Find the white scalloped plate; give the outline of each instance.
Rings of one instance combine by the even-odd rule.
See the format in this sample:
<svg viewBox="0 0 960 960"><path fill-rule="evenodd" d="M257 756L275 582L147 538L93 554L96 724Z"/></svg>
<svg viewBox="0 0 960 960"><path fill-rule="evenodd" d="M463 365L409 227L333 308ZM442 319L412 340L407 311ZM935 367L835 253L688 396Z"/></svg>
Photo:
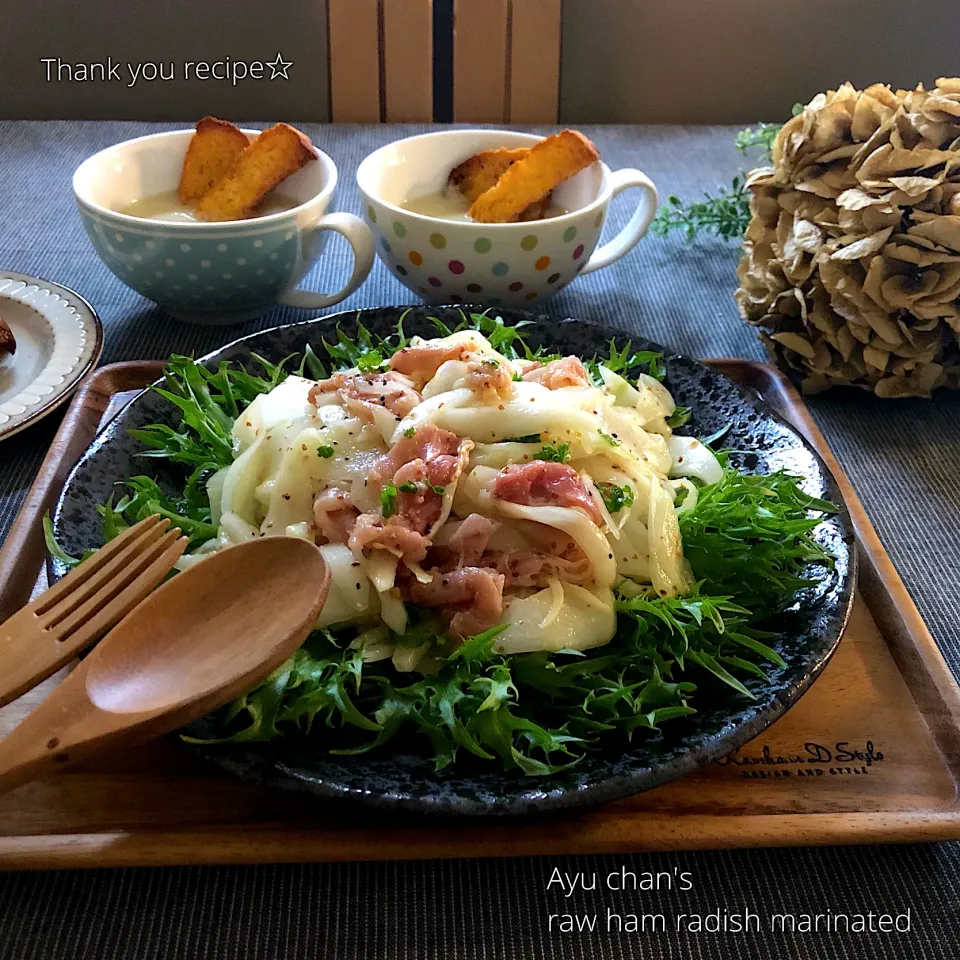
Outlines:
<svg viewBox="0 0 960 960"><path fill-rule="evenodd" d="M22 274L0 271L0 315L10 327L16 340L16 353L0 359L0 440L13 435L53 410L67 398L99 360L103 347L103 331L101 323L92 307L74 291L60 285Z"/></svg>

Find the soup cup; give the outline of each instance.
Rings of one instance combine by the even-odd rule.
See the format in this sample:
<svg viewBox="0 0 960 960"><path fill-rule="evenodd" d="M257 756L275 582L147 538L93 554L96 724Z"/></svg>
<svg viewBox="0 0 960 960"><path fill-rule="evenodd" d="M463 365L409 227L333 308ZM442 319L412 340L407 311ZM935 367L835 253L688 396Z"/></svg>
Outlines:
<svg viewBox="0 0 960 960"><path fill-rule="evenodd" d="M538 221L492 224L453 220L419 214L403 208L406 200L442 191L451 169L479 150L531 146L543 137L508 130L468 129L432 133L395 141L366 156L356 173L366 219L376 238L378 255L391 272L428 302L467 302L511 306L524 305L554 294L578 276L603 268L621 258L642 238L656 214L658 199L655 187L646 175L635 169L612 170L598 161L554 189L554 202L568 213ZM631 187L640 189L638 204L624 229L596 250L611 199Z"/></svg>
<svg viewBox="0 0 960 960"><path fill-rule="evenodd" d="M112 146L83 161L72 178L75 197L88 237L106 266L122 281L181 320L209 324L232 323L260 316L277 303L312 309L324 308L342 301L366 279L374 261L374 246L370 231L360 218L347 213L327 213L337 182L337 169L330 157L317 149L317 162L310 162L281 184L278 190L298 204L286 211L244 220L210 223L160 221L120 213L136 200L176 190L192 129L145 136ZM322 253L329 230L345 236L353 251L353 272L343 288L331 294L294 289ZM260 131L246 130L247 135L256 137Z"/></svg>

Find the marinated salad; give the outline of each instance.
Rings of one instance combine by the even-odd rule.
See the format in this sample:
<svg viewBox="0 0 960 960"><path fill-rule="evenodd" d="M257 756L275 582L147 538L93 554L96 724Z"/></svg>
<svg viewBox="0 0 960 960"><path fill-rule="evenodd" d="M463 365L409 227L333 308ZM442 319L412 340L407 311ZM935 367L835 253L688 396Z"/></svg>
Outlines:
<svg viewBox="0 0 960 960"><path fill-rule="evenodd" d="M214 741L260 741L285 736L309 737L319 749L347 755L381 748L399 734L420 734L441 768L467 755L533 776L554 773L585 755L696 711L698 679L710 674L747 698L750 679L784 666L770 618L794 602L798 591L829 572L831 558L812 534L833 505L804 493L799 477L740 473L705 440L674 433L690 417L665 387L662 355L611 344L605 357L581 358L529 346L526 330L489 315L470 315L454 330L437 321L437 336L375 335L363 328L308 349L293 372L262 360L262 376L225 362L212 371L186 357L172 357L161 393L181 411L178 426L158 424L134 431L147 457L163 457L184 467L183 489L173 493L146 475L128 479L119 498L101 508L107 539L146 514L167 513L192 539L181 570L226 547L262 536L302 537L318 544L332 572L332 587L316 629L298 653L259 686L216 715Z"/></svg>

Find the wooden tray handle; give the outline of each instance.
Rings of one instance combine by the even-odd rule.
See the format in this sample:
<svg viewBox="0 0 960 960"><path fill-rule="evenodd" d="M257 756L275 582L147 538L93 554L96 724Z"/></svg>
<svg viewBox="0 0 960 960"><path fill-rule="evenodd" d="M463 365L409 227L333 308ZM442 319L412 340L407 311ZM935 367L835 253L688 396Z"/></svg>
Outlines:
<svg viewBox="0 0 960 960"><path fill-rule="evenodd" d="M154 362L131 362L110 365L102 368L84 382L72 400L36 478L0 552L0 622L11 616L28 601L46 556L42 525L43 516L50 511L73 466L99 428L112 396L119 392L141 388L159 375L162 365Z"/></svg>

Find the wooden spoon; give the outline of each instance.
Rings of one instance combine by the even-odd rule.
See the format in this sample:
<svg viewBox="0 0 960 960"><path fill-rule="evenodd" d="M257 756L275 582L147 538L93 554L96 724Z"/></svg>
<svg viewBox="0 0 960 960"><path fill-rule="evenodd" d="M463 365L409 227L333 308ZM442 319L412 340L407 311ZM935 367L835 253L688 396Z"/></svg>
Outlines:
<svg viewBox="0 0 960 960"><path fill-rule="evenodd" d="M0 793L109 748L126 747L183 727L254 687L294 653L312 630L328 593L331 573L319 550L306 540L270 536L214 554L160 586L116 626L51 694L0 743Z"/></svg>

